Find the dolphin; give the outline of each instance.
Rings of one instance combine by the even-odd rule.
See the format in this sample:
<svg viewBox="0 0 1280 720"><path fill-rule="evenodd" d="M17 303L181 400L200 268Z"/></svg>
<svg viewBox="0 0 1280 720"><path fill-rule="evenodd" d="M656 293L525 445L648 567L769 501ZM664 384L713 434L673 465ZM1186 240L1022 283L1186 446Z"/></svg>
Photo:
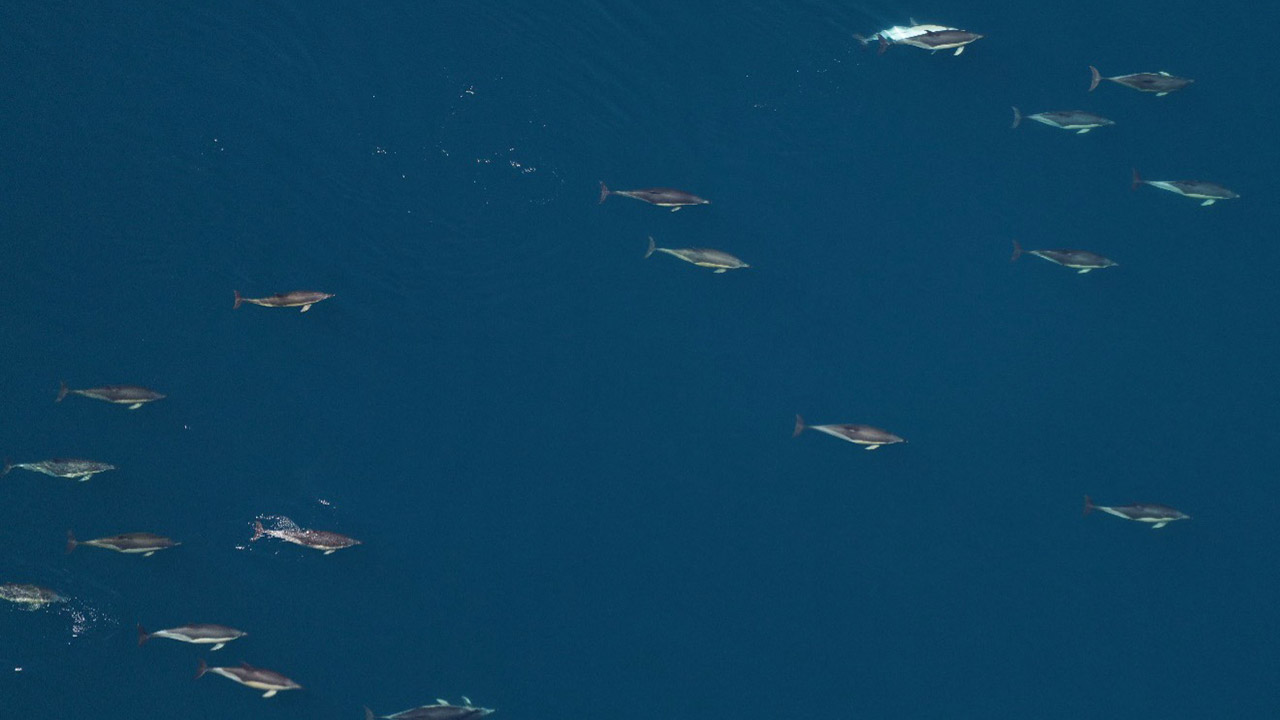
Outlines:
<svg viewBox="0 0 1280 720"><path fill-rule="evenodd" d="M1053 111L1033 114L1024 117L1051 126L1066 130L1074 130L1079 134L1084 134L1095 128L1115 125L1114 121L1094 114L1082 111ZM1018 107L1013 107L1013 120L1011 128L1018 128L1024 118Z"/></svg>
<svg viewBox="0 0 1280 720"><path fill-rule="evenodd" d="M165 398L166 396L153 390L144 387L124 385L107 386L83 389L71 389L62 381L55 402L60 402L69 394L74 394L118 404L128 405L130 410L135 410L139 408L145 403Z"/></svg>
<svg viewBox="0 0 1280 720"><path fill-rule="evenodd" d="M491 709L472 706L470 699L463 697L464 705L453 705L444 700L437 699L435 704L421 706L401 711L390 715L378 716L368 707L364 708L365 720L375 720L379 718L386 720L476 720L495 712Z"/></svg>
<svg viewBox="0 0 1280 720"><path fill-rule="evenodd" d="M63 602L67 600L53 591L40 586L28 584L5 583L0 585L0 599L18 604L29 610L34 611L51 604Z"/></svg>
<svg viewBox="0 0 1280 720"><path fill-rule="evenodd" d="M359 540L333 532L304 529L299 527L287 518L281 518L277 528L266 529L260 521L254 521L254 533L250 541L256 541L264 537L273 537L287 542L322 551L326 556L338 550L362 544Z"/></svg>
<svg viewBox="0 0 1280 720"><path fill-rule="evenodd" d="M648 248L644 256L647 260L654 252L663 252L700 267L713 268L713 274L721 274L731 269L749 268L750 266L736 257L720 250L701 248L674 249L657 247L654 238L650 235Z"/></svg>
<svg viewBox="0 0 1280 720"><path fill-rule="evenodd" d="M1150 181L1142 179L1135 167L1132 172L1131 189L1137 189L1140 185L1144 184L1192 198L1203 200L1200 206L1209 206L1220 200L1238 199L1239 195L1233 191L1215 183L1192 180L1162 181Z"/></svg>
<svg viewBox="0 0 1280 720"><path fill-rule="evenodd" d="M884 445L905 443L906 440L894 434L882 429L866 425L848 424L806 425L801 415L796 414L792 437L797 437L806 429L812 429L864 447L867 450L874 450Z"/></svg>
<svg viewBox="0 0 1280 720"><path fill-rule="evenodd" d="M159 630L148 633L142 625L137 624L138 646L144 645L151 637L166 638L194 644L213 644L209 651L216 651L224 647L226 643L246 635L243 631L225 626L213 624L194 624Z"/></svg>
<svg viewBox="0 0 1280 720"><path fill-rule="evenodd" d="M1105 79L1142 92L1154 93L1158 96L1163 96L1186 87L1194 82L1192 79L1174 76L1166 72L1150 73L1146 72L1110 77L1103 77L1095 66L1089 66L1091 74L1090 93L1096 88L1101 80Z"/></svg>
<svg viewBox="0 0 1280 720"><path fill-rule="evenodd" d="M66 553L70 553L79 545L85 545L107 549L127 554L141 554L145 557L149 557L159 550L170 548L182 544L169 538L145 532L128 533L84 541L78 541L71 530L67 530Z"/></svg>
<svg viewBox="0 0 1280 720"><path fill-rule="evenodd" d="M710 201L684 191L670 188L651 188L631 190L610 190L603 181L600 181L600 191L598 204L602 204L610 195L617 195L638 200L661 207L670 207L673 213L686 206L710 204Z"/></svg>
<svg viewBox="0 0 1280 720"><path fill-rule="evenodd" d="M1010 262L1016 261L1023 253L1037 256L1057 264L1077 270L1080 275L1097 269L1119 266L1119 264L1102 256L1088 251L1063 249L1051 250L1035 250L1025 251L1015 239L1013 243L1014 248Z"/></svg>
<svg viewBox="0 0 1280 720"><path fill-rule="evenodd" d="M334 297L334 294L312 291L294 291L258 298L248 298L241 296L239 292L235 289L233 309L238 309L242 303L250 303L265 307L301 307L301 312L306 312L316 303Z"/></svg>
<svg viewBox="0 0 1280 720"><path fill-rule="evenodd" d="M1168 506L1156 504L1134 504L1122 506L1107 506L1095 505L1087 494L1084 499L1084 507L1083 514L1087 515L1095 509L1118 517L1137 522L1152 523L1152 529L1159 529L1174 521L1192 519L1189 515Z"/></svg>
<svg viewBox="0 0 1280 720"><path fill-rule="evenodd" d="M280 691L299 689L303 687L291 679L275 671L254 667L245 662L238 667L209 667L202 658L198 665L196 680L208 673L218 674L246 686L256 689L265 691L262 697L267 698L273 697Z"/></svg>
<svg viewBox="0 0 1280 720"><path fill-rule="evenodd" d="M76 459L53 459L30 463L10 463L6 461L3 471L0 471L1 477L15 468L19 468L37 472L56 477L72 479L76 479L82 482L90 480L96 474L116 469L113 465L96 461Z"/></svg>

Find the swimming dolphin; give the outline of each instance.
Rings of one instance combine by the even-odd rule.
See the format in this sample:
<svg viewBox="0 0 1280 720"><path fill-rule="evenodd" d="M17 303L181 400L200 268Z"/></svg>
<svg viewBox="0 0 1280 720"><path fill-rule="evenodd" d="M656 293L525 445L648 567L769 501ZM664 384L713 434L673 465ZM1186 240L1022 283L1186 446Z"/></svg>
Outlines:
<svg viewBox="0 0 1280 720"><path fill-rule="evenodd" d="M1095 505L1087 494L1084 500L1084 507L1083 514L1087 515L1094 510L1099 510L1112 515L1136 522L1152 523L1152 529L1159 529L1174 521L1190 519L1190 516L1170 507L1157 504L1134 504L1122 506L1107 506Z"/></svg>
<svg viewBox="0 0 1280 720"><path fill-rule="evenodd" d="M338 550L362 544L359 540L333 532L304 529L299 527L287 518L280 518L277 528L265 529L261 521L254 521L254 533L250 541L256 541L264 537L273 537L287 542L322 551L326 556Z"/></svg>
<svg viewBox="0 0 1280 720"><path fill-rule="evenodd" d="M894 434L882 429L866 425L848 424L806 425L800 415L796 414L792 438L798 436L806 429L812 429L864 447L867 450L874 450L884 445L907 442L906 440Z"/></svg>
<svg viewBox="0 0 1280 720"><path fill-rule="evenodd" d="M76 459L53 459L30 463L10 463L6 461L3 471L0 471L0 476L7 474L14 468L19 468L33 471L56 477L71 479L76 479L82 482L90 480L96 474L116 469L113 465L96 461Z"/></svg>
<svg viewBox="0 0 1280 720"><path fill-rule="evenodd" d="M334 297L334 294L312 291L294 291L258 298L248 298L241 296L239 292L235 289L233 309L238 309L242 303L250 303L265 307L301 307L301 312L307 312L313 304Z"/></svg>
<svg viewBox="0 0 1280 720"><path fill-rule="evenodd" d="M1077 134L1084 134L1095 128L1115 125L1114 121L1094 114L1082 111L1053 111L1033 114L1024 117L1051 126L1066 130L1075 130ZM1024 116L1017 107L1013 107L1013 120L1011 128L1018 128Z"/></svg>
<svg viewBox="0 0 1280 720"><path fill-rule="evenodd" d="M218 674L246 686L256 689L265 691L262 697L267 698L273 697L280 691L296 689L303 687L291 679L277 672L251 666L247 663L243 663L238 667L208 667L204 660L200 658L196 678L198 679L207 673Z"/></svg>
<svg viewBox="0 0 1280 720"><path fill-rule="evenodd" d="M1089 91L1093 91L1103 79L1143 92L1154 93L1158 96L1163 96L1171 92L1183 89L1194 82L1192 79L1174 76L1166 72L1150 73L1145 72L1111 77L1103 77L1095 66L1089 66L1091 73L1091 80Z"/></svg>
<svg viewBox="0 0 1280 720"><path fill-rule="evenodd" d="M1213 205L1217 200L1237 199L1239 195L1233 191L1215 183L1191 180L1165 181L1150 181L1142 179L1135 167L1132 172L1131 189L1137 189L1140 185L1144 184L1192 198L1203 200L1201 206Z"/></svg>
<svg viewBox="0 0 1280 720"><path fill-rule="evenodd" d="M704 248L694 248L674 249L657 247L654 238L650 235L648 248L644 256L647 260L655 251L668 254L700 267L713 268L713 274L721 274L731 269L749 268L750 266L733 255L719 250Z"/></svg>
<svg viewBox="0 0 1280 720"><path fill-rule="evenodd" d="M453 705L444 700L437 699L435 704L421 706L383 716L376 716L370 708L364 707L366 720L374 720L379 717L385 720L477 720L494 712L492 709L476 707L472 705L469 698L463 697L464 705Z"/></svg>
<svg viewBox="0 0 1280 720"><path fill-rule="evenodd" d="M638 200L661 207L669 207L674 212L686 206L710 204L710 201L692 194L683 191L670 188L651 188L631 190L611 190L600 180L600 191L598 204L602 204L610 195L617 195Z"/></svg>
<svg viewBox="0 0 1280 720"><path fill-rule="evenodd" d="M216 651L224 647L226 643L230 642L247 634L243 631L225 626L213 624L194 624L159 630L148 633L142 625L137 624L138 646L144 645L151 637L166 638L194 644L213 644L209 651Z"/></svg>
<svg viewBox="0 0 1280 720"><path fill-rule="evenodd" d="M29 610L37 610L51 604L63 602L67 600L53 591L40 586L29 584L5 583L0 585L0 599L15 603Z"/></svg>
<svg viewBox="0 0 1280 720"><path fill-rule="evenodd" d="M1052 250L1035 250L1025 251L1015 239L1013 243L1014 248L1010 262L1016 261L1023 254L1031 254L1057 264L1077 270L1080 275L1097 269L1119 266L1119 264L1098 254L1087 251L1062 249Z"/></svg>
<svg viewBox="0 0 1280 720"><path fill-rule="evenodd" d="M84 541L78 541L70 529L67 533L66 553L70 553L79 545L86 545L115 551L127 554L141 554L145 557L149 557L159 550L170 548L182 544L169 538L145 532L128 533Z"/></svg>
<svg viewBox="0 0 1280 720"><path fill-rule="evenodd" d="M166 396L153 390L144 387L125 385L110 386L82 389L71 389L62 381L55 402L60 402L69 394L75 394L112 403L128 405L130 410L135 410L139 408L145 403L165 398Z"/></svg>

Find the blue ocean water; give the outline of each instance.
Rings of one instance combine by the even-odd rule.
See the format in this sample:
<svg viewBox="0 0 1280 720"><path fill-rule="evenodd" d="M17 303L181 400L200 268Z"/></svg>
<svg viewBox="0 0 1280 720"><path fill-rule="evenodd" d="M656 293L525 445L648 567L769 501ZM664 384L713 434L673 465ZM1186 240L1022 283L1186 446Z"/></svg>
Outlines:
<svg viewBox="0 0 1280 720"><path fill-rule="evenodd" d="M1239 33L1235 20L1155 6L800 2L494 3L435 3L3 4L0 88L4 374L0 451L15 461L84 456L120 466L83 484L16 471L0 479L0 582L38 582L72 599L36 614L0 607L0 699L12 717L354 718L464 696L509 718L783 717L1236 717L1276 711L1275 527L1277 297L1272 122L1280 102L1244 71L1276 65L1266 34ZM961 57L896 46L881 56L852 39L914 18L984 33ZM329 556L249 535L263 515L355 536L364 544ZM268 700L215 676L193 680L198 659L278 669L306 687ZM135 623L154 629L194 622L228 623L251 633L218 652L159 639L136 648ZM795 412L816 423L872 423L910 440L869 453L814 432L790 438ZM68 527L82 538L150 530L184 543L148 559L62 545ZM169 396L136 412L79 397L53 404L60 379L75 387L140 383ZM1088 94L1090 63L1107 75L1163 70L1197 79L1190 89L1159 99L1108 83ZM1194 517L1160 530L1080 510L1084 493L1105 504L1164 502ZM1128 189L1131 166L1153 179L1212 179L1243 195L1209 208L1154 188ZM1033 123L1009 130L1012 105L1026 111L1086 109L1118 122L1081 137ZM598 180L616 189L672 185L714 201L675 213L620 197L596 205ZM1029 248L1088 248L1121 264L1083 276L1031 257L1008 263L1013 238ZM753 267L720 275L643 251L650 234L664 247L720 247ZM255 297L297 288L337 294L308 312L232 306L233 289Z"/></svg>

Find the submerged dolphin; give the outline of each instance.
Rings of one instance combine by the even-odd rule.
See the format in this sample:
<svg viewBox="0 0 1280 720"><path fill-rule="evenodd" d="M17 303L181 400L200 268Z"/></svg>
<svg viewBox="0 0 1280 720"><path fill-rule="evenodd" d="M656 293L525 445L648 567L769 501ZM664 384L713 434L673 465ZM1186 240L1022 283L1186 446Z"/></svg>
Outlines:
<svg viewBox="0 0 1280 720"><path fill-rule="evenodd" d="M40 586L29 584L5 583L0 585L0 599L12 602L32 611L37 610L51 604L63 602L67 600L53 591Z"/></svg>
<svg viewBox="0 0 1280 720"><path fill-rule="evenodd" d="M1090 92L1096 89L1101 80L1105 79L1142 92L1154 93L1158 96L1163 96L1171 92L1183 89L1194 82L1192 79L1174 76L1166 72L1150 73L1146 72L1110 77L1103 77L1095 66L1090 66L1091 75Z"/></svg>
<svg viewBox="0 0 1280 720"><path fill-rule="evenodd" d="M326 556L338 550L362 544L359 540L333 532L312 530L301 528L287 518L279 518L278 527L266 529L260 521L254 521L254 533L250 539L251 543L265 537L273 537L287 542L322 551Z"/></svg>
<svg viewBox="0 0 1280 720"><path fill-rule="evenodd" d="M1203 200L1201 206L1213 205L1217 200L1238 199L1239 195L1233 191L1215 183L1192 180L1162 181L1150 181L1142 179L1135 167L1132 172L1132 178L1131 189L1136 189L1143 184L1148 185L1188 197Z"/></svg>
<svg viewBox="0 0 1280 720"><path fill-rule="evenodd" d="M243 631L225 626L213 624L192 624L149 632L139 623L137 629L139 647L143 645L152 637L166 638L194 644L212 644L210 651L216 651L224 647L226 643L246 635Z"/></svg>
<svg viewBox="0 0 1280 720"><path fill-rule="evenodd" d="M1190 519L1190 516L1168 506L1156 504L1134 504L1122 506L1107 506L1095 505L1087 494L1084 499L1084 507L1083 514L1087 515L1094 510L1098 510L1125 519L1138 522L1152 523L1152 529L1159 529L1174 521Z"/></svg>
<svg viewBox="0 0 1280 720"><path fill-rule="evenodd" d="M82 482L90 480L96 474L116 469L113 465L96 461L77 459L53 459L30 463L10 463L6 461L3 471L0 471L0 476L7 475L14 467L37 472L56 477L71 479L76 479Z"/></svg>
<svg viewBox="0 0 1280 720"><path fill-rule="evenodd" d="M884 445L907 442L906 440L894 434L882 429L867 425L847 424L806 425L801 415L796 414L792 438L798 436L806 429L812 429L864 447L867 450L874 450Z"/></svg>
<svg viewBox="0 0 1280 720"><path fill-rule="evenodd" d="M334 297L334 294L312 291L294 291L258 298L248 298L241 296L239 292L235 289L233 309L238 309L242 303L250 303L265 307L301 307L300 312L307 312L316 303Z"/></svg>
<svg viewBox="0 0 1280 720"><path fill-rule="evenodd" d="M420 706L384 716L376 716L370 708L364 707L365 720L374 720L379 717L385 720L477 720L494 712L492 709L473 706L469 698L463 697L464 705L453 705L442 699L437 699L435 704Z"/></svg>
<svg viewBox="0 0 1280 720"><path fill-rule="evenodd" d="M661 207L669 207L674 212L686 206L710 204L710 201L687 192L671 188L652 188L629 190L610 190L601 180L598 204L602 204L610 195L617 195L638 200Z"/></svg>
<svg viewBox="0 0 1280 720"><path fill-rule="evenodd" d="M245 662L238 667L209 667L202 658L198 665L196 680L208 673L217 674L249 687L265 691L262 697L267 698L273 697L280 691L296 689L303 687L291 679L275 671L254 667Z"/></svg>
<svg viewBox="0 0 1280 720"><path fill-rule="evenodd" d="M655 252L662 252L700 267L713 268L713 273L721 274L731 269L749 268L750 266L733 255L719 250L704 248L692 248L674 249L657 247L654 239L651 235L648 239L648 248L644 256L645 260Z"/></svg>
<svg viewBox="0 0 1280 720"><path fill-rule="evenodd" d="M67 530L66 553L70 553L79 545L86 545L115 551L127 554L141 554L145 557L149 557L159 550L170 548L182 544L169 538L146 532L129 533L83 541L78 541L71 530Z"/></svg>
<svg viewBox="0 0 1280 720"><path fill-rule="evenodd" d="M1025 251L1018 242L1014 239L1012 256L1010 262L1016 261L1023 254L1030 254L1060 265L1074 269L1081 274L1089 272L1093 270L1118 266L1119 264L1107 258L1092 252L1081 250L1061 249L1051 250L1047 249Z"/></svg>
<svg viewBox="0 0 1280 720"><path fill-rule="evenodd" d="M1074 130L1078 134L1084 134L1095 128L1115 125L1114 121L1085 111L1057 111L1045 112L1024 116L1017 107L1012 107L1014 120L1010 128L1018 128L1024 118L1032 120L1054 127L1066 130Z"/></svg>
<svg viewBox="0 0 1280 720"><path fill-rule="evenodd" d="M145 403L165 398L166 396L148 388L137 386L124 385L106 386L83 389L71 389L62 381L55 402L60 402L69 394L75 394L112 403L128 405L130 410L135 410L139 408Z"/></svg>

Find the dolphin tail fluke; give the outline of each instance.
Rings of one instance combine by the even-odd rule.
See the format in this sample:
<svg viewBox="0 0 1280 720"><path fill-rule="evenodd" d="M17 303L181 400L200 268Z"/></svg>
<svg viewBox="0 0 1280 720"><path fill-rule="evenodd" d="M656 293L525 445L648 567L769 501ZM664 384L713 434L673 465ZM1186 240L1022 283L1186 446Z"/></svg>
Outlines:
<svg viewBox="0 0 1280 720"><path fill-rule="evenodd" d="M74 551L77 545L79 544L74 535L72 530L67 530L67 539L65 548L65 552L69 554Z"/></svg>
<svg viewBox="0 0 1280 720"><path fill-rule="evenodd" d="M1016 106L1012 107L1013 116L1013 120L1011 125L1011 129L1015 129L1019 127L1023 117L1021 112Z"/></svg>
<svg viewBox="0 0 1280 720"><path fill-rule="evenodd" d="M1136 168L1132 168L1132 173L1131 190L1136 190L1144 182Z"/></svg>
<svg viewBox="0 0 1280 720"><path fill-rule="evenodd" d="M251 542L256 541L265 536L266 532L261 521L254 521L254 533L250 540Z"/></svg>
<svg viewBox="0 0 1280 720"><path fill-rule="evenodd" d="M806 426L801 415L796 413L792 438L796 437L803 432Z"/></svg>
<svg viewBox="0 0 1280 720"><path fill-rule="evenodd" d="M654 252L656 248L656 244L654 238L650 235L648 238L648 247L644 256L645 259L648 259Z"/></svg>
<svg viewBox="0 0 1280 720"><path fill-rule="evenodd" d="M870 43L870 40L866 37L856 33L852 36L864 47Z"/></svg>
<svg viewBox="0 0 1280 720"><path fill-rule="evenodd" d="M879 44L877 52L878 55L882 55L888 50L889 44L882 35L879 38Z"/></svg>
<svg viewBox="0 0 1280 720"><path fill-rule="evenodd" d="M1091 92L1099 85L1101 78L1100 72L1093 65L1089 66L1091 74L1091 82L1089 88L1089 92Z"/></svg>
<svg viewBox="0 0 1280 720"><path fill-rule="evenodd" d="M1096 507L1089 496L1085 495L1082 515L1086 516L1092 512Z"/></svg>
<svg viewBox="0 0 1280 720"><path fill-rule="evenodd" d="M198 667L196 675L195 674L194 679L198 679L202 677L208 671L208 667L205 661L201 657L198 662Z"/></svg>
<svg viewBox="0 0 1280 720"><path fill-rule="evenodd" d="M146 643L150 636L143 626L139 623L137 624L138 644L139 648Z"/></svg>
<svg viewBox="0 0 1280 720"><path fill-rule="evenodd" d="M57 396L54 402L61 402L66 396L69 393L69 389L65 382L66 381L60 381L60 388Z"/></svg>
<svg viewBox="0 0 1280 720"><path fill-rule="evenodd" d="M234 296L234 300L233 309L237 309L242 305L243 299L238 290L233 290Z"/></svg>
<svg viewBox="0 0 1280 720"><path fill-rule="evenodd" d="M375 720L375 716L373 712L369 707L366 706L363 708L364 712L364 716L365 720Z"/></svg>
<svg viewBox="0 0 1280 720"><path fill-rule="evenodd" d="M1013 242L1013 251L1010 259L1010 263L1016 261L1024 252L1019 242L1015 239Z"/></svg>
<svg viewBox="0 0 1280 720"><path fill-rule="evenodd" d="M598 201L598 204L602 204L607 198L611 193L611 192L603 181L600 181L600 193Z"/></svg>
<svg viewBox="0 0 1280 720"><path fill-rule="evenodd" d="M13 469L13 465L8 458L5 458L3 471L0 471L0 476L6 475Z"/></svg>

